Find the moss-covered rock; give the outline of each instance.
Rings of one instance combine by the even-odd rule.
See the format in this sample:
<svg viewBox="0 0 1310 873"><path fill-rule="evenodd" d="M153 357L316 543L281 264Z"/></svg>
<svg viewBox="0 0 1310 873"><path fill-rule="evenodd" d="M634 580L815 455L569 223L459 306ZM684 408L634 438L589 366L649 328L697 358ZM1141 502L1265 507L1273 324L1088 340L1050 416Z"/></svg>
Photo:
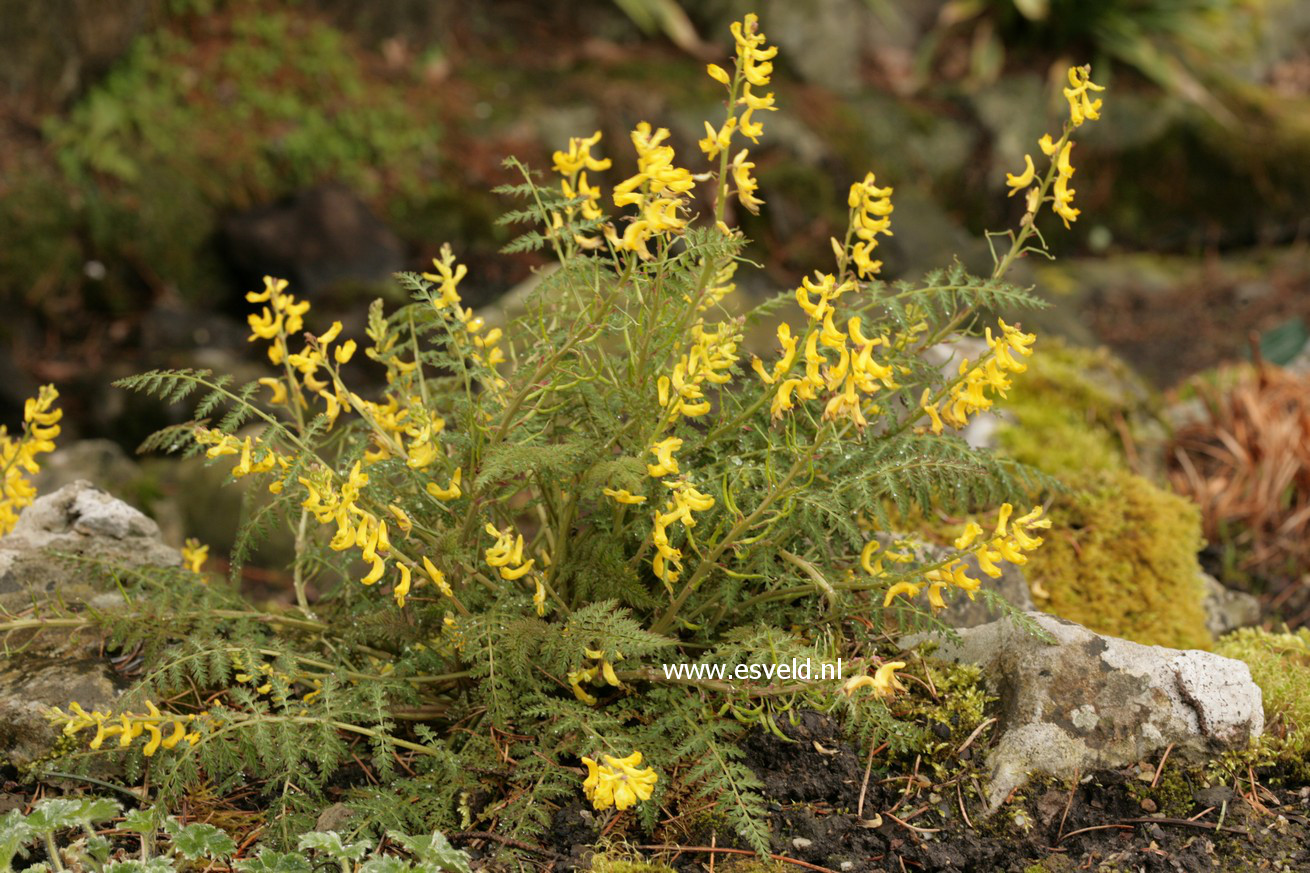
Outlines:
<svg viewBox="0 0 1310 873"><path fill-rule="evenodd" d="M1039 352L1030 359L1028 370L1018 379L1002 407L1005 421L996 434L999 446L1015 459L1057 476L1126 469L1129 455L1137 444L1149 444L1160 437L1159 402L1141 379L1122 361L1105 348L1090 349L1068 345L1057 338L1043 339ZM1133 445L1125 444L1125 435Z"/></svg>
<svg viewBox="0 0 1310 873"><path fill-rule="evenodd" d="M1199 510L1187 500L1163 490L1141 476L1122 470L1107 470L1074 478L1075 493L1061 496L1051 509L1052 529L1043 546L1031 555L1026 569L1037 607L1081 624L1093 630L1147 644L1208 649L1212 644L1203 607L1204 587L1197 556L1202 544Z"/></svg>
<svg viewBox="0 0 1310 873"><path fill-rule="evenodd" d="M1216 646L1217 653L1245 662L1262 692L1266 723L1266 734L1279 758L1299 766L1304 776L1310 773L1310 749L1310 629L1303 628L1295 632L1276 633L1254 628L1244 628L1222 638Z"/></svg>

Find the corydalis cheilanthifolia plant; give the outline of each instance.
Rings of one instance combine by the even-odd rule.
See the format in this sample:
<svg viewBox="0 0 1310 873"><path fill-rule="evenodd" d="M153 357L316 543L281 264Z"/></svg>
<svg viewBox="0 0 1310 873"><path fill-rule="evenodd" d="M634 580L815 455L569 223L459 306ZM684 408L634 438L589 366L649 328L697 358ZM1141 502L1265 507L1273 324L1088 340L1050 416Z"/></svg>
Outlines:
<svg viewBox="0 0 1310 873"><path fill-rule="evenodd" d="M975 277L956 264L915 282L881 282L877 243L892 232L894 191L870 173L849 188L849 229L832 243L835 264L742 316L733 279L745 240L729 222L730 200L753 212L764 204L750 151L776 107L771 85L773 49L752 14L733 26L735 64L707 68L725 90L724 115L708 122L700 147L709 169L684 166L666 130L642 121L630 135L636 165L606 193L602 176L622 159L601 156L602 134L576 138L554 155L553 182L510 160L524 181L501 190L525 203L505 220L533 226L507 248L552 251L558 263L526 300L523 316L495 328L464 306L459 290L467 271L446 247L430 273L401 276L414 301L388 316L375 303L361 343L340 340L341 326L303 335L308 308L275 279L253 295L252 339L264 342L277 373L240 391L207 373L151 373L127 384L176 395L204 388L193 437L209 456L235 458L234 477L261 476L296 537L295 590L308 640L328 662L357 646L405 690L392 704L424 713L423 746L450 756L431 815L456 818L457 797L491 791L504 799L475 813L482 825L521 835L543 830L553 801L577 795L587 763L586 794L597 807L635 805L648 828L666 791L721 796L731 820L755 847L768 845L758 784L732 744L742 721L775 729L778 714L803 706L839 713L855 732L911 739L914 731L894 718L899 662L856 659L868 682L749 685L666 675L656 666L680 660L728 663L845 656L849 632L933 620L912 601L926 586L928 607L939 609L953 592L986 590L962 562L971 553L986 576L1040 544L1040 506L1011 521L1012 501L1027 497L1031 475L947 433L992 404L1033 351L1034 336L1009 323L979 325L985 310L1034 306L1038 299L1003 280L1014 258L1031 249L1039 209L1049 201L1067 218L1069 128L993 276ZM971 513L1001 506L991 536L972 522L946 556L932 564L875 535L890 528L889 507ZM984 327L990 346L979 359L947 374L923 360L927 348ZM776 352L748 360L742 349L749 324L778 315ZM344 369L361 351L385 382L371 399L357 392ZM388 586L404 618L383 623L373 586ZM321 673L323 695L294 718L310 720L336 686ZM707 215L692 211L697 192L713 205ZM232 410L215 427L206 418L226 403Z"/></svg>

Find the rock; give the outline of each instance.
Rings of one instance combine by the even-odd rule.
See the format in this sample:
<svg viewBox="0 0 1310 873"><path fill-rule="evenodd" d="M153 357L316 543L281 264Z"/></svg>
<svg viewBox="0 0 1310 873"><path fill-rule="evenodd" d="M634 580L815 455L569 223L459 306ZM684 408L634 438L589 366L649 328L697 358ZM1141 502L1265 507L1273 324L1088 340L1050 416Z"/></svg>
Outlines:
<svg viewBox="0 0 1310 873"><path fill-rule="evenodd" d="M342 283L383 283L404 266L403 243L356 194L343 186L328 184L302 191L287 201L228 216L222 223L220 237L227 257L251 287L259 287L259 278L269 274L290 280L295 294L312 298Z"/></svg>
<svg viewBox="0 0 1310 873"><path fill-rule="evenodd" d="M1261 607L1258 599L1247 593L1230 589L1208 574L1202 573L1205 590L1204 605L1207 628L1216 639L1238 628L1259 625L1261 618Z"/></svg>
<svg viewBox="0 0 1310 873"><path fill-rule="evenodd" d="M1172 755L1180 760L1203 761L1224 750L1243 748L1263 732L1262 694L1244 663L1199 650L1184 651L1144 645L1097 634L1079 625L1035 611L1027 616L1055 639L1052 645L1003 620L959 631L959 642L941 640L935 656L980 665L999 693L1001 737L989 755L988 807L994 812L1011 792L1037 773L1065 779L1097 769L1121 768L1173 747ZM902 641L907 648L927 639L922 635Z"/></svg>
<svg viewBox="0 0 1310 873"><path fill-rule="evenodd" d="M840 93L856 92L861 84L861 54L866 35L870 29L868 9L856 0L817 0L807 3L796 3L783 0L770 0L762 11L767 35L779 45L789 60L805 80Z"/></svg>
<svg viewBox="0 0 1310 873"><path fill-rule="evenodd" d="M89 659L50 658L25 653L0 660L0 757L21 770L49 755L60 736L60 731L46 715L53 706L67 709L70 702L76 701L89 711L97 708L110 710L123 688L105 661Z"/></svg>
<svg viewBox="0 0 1310 873"><path fill-rule="evenodd" d="M180 553L162 542L157 524L142 513L86 481L77 481L37 500L23 511L14 529L0 540L0 608L23 609L53 593L63 602L98 593L84 582L85 571L59 558L60 553L125 565L176 567L181 565Z"/></svg>

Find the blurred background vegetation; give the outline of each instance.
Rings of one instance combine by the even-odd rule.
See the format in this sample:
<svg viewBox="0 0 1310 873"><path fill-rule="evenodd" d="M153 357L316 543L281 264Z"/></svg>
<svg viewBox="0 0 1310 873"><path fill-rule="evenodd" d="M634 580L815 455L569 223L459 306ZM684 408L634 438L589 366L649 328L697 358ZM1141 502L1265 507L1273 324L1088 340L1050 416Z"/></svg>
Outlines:
<svg viewBox="0 0 1310 873"><path fill-rule="evenodd" d="M1014 224L1023 204L1005 197L1004 179L1065 112L1059 88L1068 65L1088 62L1108 89L1102 121L1084 128L1076 157L1080 219L1071 231L1048 229L1056 263L1022 263L1018 276L1059 303L1036 327L1082 345L1108 344L1158 390L1248 353L1254 342L1275 364L1304 356L1310 315L1310 3L1299 0L486 0L0 0L0 360L0 420L10 420L38 383L57 381L67 404L66 437L109 437L129 450L171 415L107 387L111 379L156 366L205 366L242 376L258 366L246 341L244 295L265 272L290 278L324 325L335 316L358 328L371 297L390 294L390 272L424 267L445 241L471 266L465 300L486 306L532 278L534 255L504 256L494 186L508 179L500 160L510 153L543 170L569 137L604 130L604 153L615 158L606 191L632 167L628 132L641 119L670 127L681 160L695 167L703 119L719 115L720 88L703 74L706 61L725 62L728 23L754 8L781 51L773 84L780 108L754 155L766 210L738 217L764 270L743 278L745 292L775 291L830 260L828 237L843 232L846 188L869 169L895 188L894 236L881 247L887 279L914 275L957 256L976 271L991 265L982 232ZM203 537L208 503L184 521Z"/></svg>

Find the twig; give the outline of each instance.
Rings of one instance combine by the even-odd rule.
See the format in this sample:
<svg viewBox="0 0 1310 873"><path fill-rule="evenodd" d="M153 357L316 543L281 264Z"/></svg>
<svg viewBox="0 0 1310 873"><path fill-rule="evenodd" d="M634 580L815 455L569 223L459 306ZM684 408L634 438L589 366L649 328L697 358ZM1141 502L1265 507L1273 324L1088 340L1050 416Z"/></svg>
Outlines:
<svg viewBox="0 0 1310 873"><path fill-rule="evenodd" d="M1075 835L1088 832L1107 829L1124 829L1133 830L1135 826L1128 824L1117 824L1111 824L1092 826L1076 830L1063 835L1056 842L1061 842Z"/></svg>
<svg viewBox="0 0 1310 873"><path fill-rule="evenodd" d="M547 857L560 862L568 860L566 856L545 848L534 846L528 843L490 832L480 831L465 831L451 834L449 839L453 841L458 840L467 840L482 839L500 843L507 846Z"/></svg>
<svg viewBox="0 0 1310 873"><path fill-rule="evenodd" d="M882 813L898 824L912 831L919 833L937 833L943 829L937 828L926 828L913 825L889 812Z"/></svg>
<svg viewBox="0 0 1310 873"><path fill-rule="evenodd" d="M1220 830L1227 833L1246 834L1245 830L1238 828L1217 828L1205 823L1194 821L1189 819L1140 817L1136 818L1125 819L1122 821L1130 823L1147 823L1190 827L1208 830Z"/></svg>
<svg viewBox="0 0 1310 873"><path fill-rule="evenodd" d="M640 845L635 848L646 851L671 852L692 852L732 854L755 856L760 854L752 850L748 850L718 847L667 845ZM768 857L776 861L790 864L822 873L838 873L828 868L781 855L769 853Z"/></svg>
<svg viewBox="0 0 1310 873"><path fill-rule="evenodd" d="M962 794L962 783L957 782L957 798L959 802L959 806L963 819L968 827L972 830L973 826L968 816Z"/></svg>
<svg viewBox="0 0 1310 873"><path fill-rule="evenodd" d="M1171 751L1174 747L1174 743L1170 743L1166 749L1159 763L1155 772L1154 777L1150 785L1152 789L1156 788L1161 777L1163 768Z"/></svg>
<svg viewBox="0 0 1310 873"><path fill-rule="evenodd" d="M885 742L877 748L872 747L869 754L857 805L857 819L863 819L862 813L871 771L872 761L875 755L889 745Z"/></svg>
<svg viewBox="0 0 1310 873"><path fill-rule="evenodd" d="M1078 787L1081 776L1081 770L1077 767L1070 791L1069 797L1064 809L1058 830L1057 843L1063 835L1063 829Z"/></svg>
<svg viewBox="0 0 1310 873"><path fill-rule="evenodd" d="M994 717L985 720L971 733L956 751L957 756L970 746L983 730L998 720Z"/></svg>

